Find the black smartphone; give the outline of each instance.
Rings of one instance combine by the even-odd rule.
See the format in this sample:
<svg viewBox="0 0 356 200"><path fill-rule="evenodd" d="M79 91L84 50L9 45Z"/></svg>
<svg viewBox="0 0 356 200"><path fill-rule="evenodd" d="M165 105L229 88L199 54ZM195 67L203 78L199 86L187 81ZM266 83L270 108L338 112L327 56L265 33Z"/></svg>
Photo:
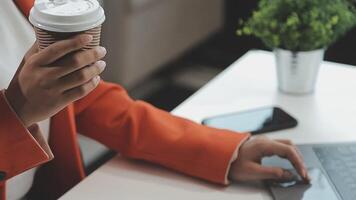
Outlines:
<svg viewBox="0 0 356 200"><path fill-rule="evenodd" d="M276 107L271 107L267 108L261 108L247 111L228 114L212 117L203 120L202 124L212 127L217 128L226 129L239 132L249 132L253 134L259 134L264 133L286 129L295 127L298 123L296 119L286 112L280 108Z"/></svg>

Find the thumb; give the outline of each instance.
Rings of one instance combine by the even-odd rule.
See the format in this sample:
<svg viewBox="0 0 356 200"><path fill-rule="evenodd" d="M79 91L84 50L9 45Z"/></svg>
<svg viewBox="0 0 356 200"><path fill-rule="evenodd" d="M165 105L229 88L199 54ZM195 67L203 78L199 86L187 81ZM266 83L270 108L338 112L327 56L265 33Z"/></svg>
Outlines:
<svg viewBox="0 0 356 200"><path fill-rule="evenodd" d="M24 57L25 60L29 60L27 59L36 53L40 52L39 51L38 45L38 41L36 40L29 50L27 52Z"/></svg>
<svg viewBox="0 0 356 200"><path fill-rule="evenodd" d="M263 166L259 164L253 164L251 167L255 174L257 179L260 180L268 180L272 179L277 180L292 180L294 177L294 175L290 172L287 170L277 167L269 167Z"/></svg>
<svg viewBox="0 0 356 200"><path fill-rule="evenodd" d="M13 78L13 79L17 79L18 76L23 67L30 57L36 53L38 53L38 43L36 40L35 42L32 46L27 52L23 58L16 72L14 77Z"/></svg>

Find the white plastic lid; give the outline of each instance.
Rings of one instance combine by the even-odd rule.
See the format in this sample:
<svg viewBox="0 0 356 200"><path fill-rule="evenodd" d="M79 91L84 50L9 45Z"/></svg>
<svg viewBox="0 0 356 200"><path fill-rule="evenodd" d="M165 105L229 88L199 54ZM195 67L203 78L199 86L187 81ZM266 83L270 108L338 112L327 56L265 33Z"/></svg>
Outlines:
<svg viewBox="0 0 356 200"><path fill-rule="evenodd" d="M100 5L97 0L36 0L33 8L31 9L29 19L32 24L36 27L49 31L58 32L78 32L88 30L98 26L102 24L105 20L105 16L103 8Z"/></svg>

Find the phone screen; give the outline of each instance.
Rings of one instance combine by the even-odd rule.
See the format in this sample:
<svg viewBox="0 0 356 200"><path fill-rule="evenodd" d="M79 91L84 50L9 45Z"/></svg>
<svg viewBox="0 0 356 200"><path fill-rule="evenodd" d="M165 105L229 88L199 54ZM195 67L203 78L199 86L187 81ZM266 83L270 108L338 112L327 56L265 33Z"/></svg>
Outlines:
<svg viewBox="0 0 356 200"><path fill-rule="evenodd" d="M264 108L252 110L248 111L217 116L205 119L202 123L205 125L216 128L226 129L234 131L243 132L249 132L255 134L263 133L285 129L295 127L297 124L297 120L287 113L280 108L274 107Z"/></svg>

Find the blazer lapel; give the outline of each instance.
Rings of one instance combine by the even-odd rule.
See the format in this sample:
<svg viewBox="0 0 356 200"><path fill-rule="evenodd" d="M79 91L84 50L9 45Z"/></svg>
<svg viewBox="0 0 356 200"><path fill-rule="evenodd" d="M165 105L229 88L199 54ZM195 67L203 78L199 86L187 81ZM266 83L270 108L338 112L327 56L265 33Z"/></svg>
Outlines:
<svg viewBox="0 0 356 200"><path fill-rule="evenodd" d="M15 0L15 2L17 6L27 18L28 14L29 15L30 10L32 7L34 3L34 0ZM6 182L1 180L0 181L0 200L5 200L6 198Z"/></svg>
<svg viewBox="0 0 356 200"><path fill-rule="evenodd" d="M5 193L6 195L5 190L5 182L0 182L0 200L4 200L6 197L6 196Z"/></svg>
<svg viewBox="0 0 356 200"><path fill-rule="evenodd" d="M85 177L84 167L81 158L80 148L77 139L74 110L73 105L70 105L51 118L50 132L49 145L54 155L54 159L40 168L39 172L36 176L35 183L31 191L30 197L34 199L56 199L73 187Z"/></svg>
<svg viewBox="0 0 356 200"><path fill-rule="evenodd" d="M74 113L74 109L73 105L70 105L53 117L52 116L51 123L49 144L55 156L54 162L56 166L60 167L60 169L57 169L54 173L65 179L66 184L73 186L83 179L85 175L83 164L81 160L81 154L79 145L77 139L76 126ZM62 170L63 174L60 175Z"/></svg>

